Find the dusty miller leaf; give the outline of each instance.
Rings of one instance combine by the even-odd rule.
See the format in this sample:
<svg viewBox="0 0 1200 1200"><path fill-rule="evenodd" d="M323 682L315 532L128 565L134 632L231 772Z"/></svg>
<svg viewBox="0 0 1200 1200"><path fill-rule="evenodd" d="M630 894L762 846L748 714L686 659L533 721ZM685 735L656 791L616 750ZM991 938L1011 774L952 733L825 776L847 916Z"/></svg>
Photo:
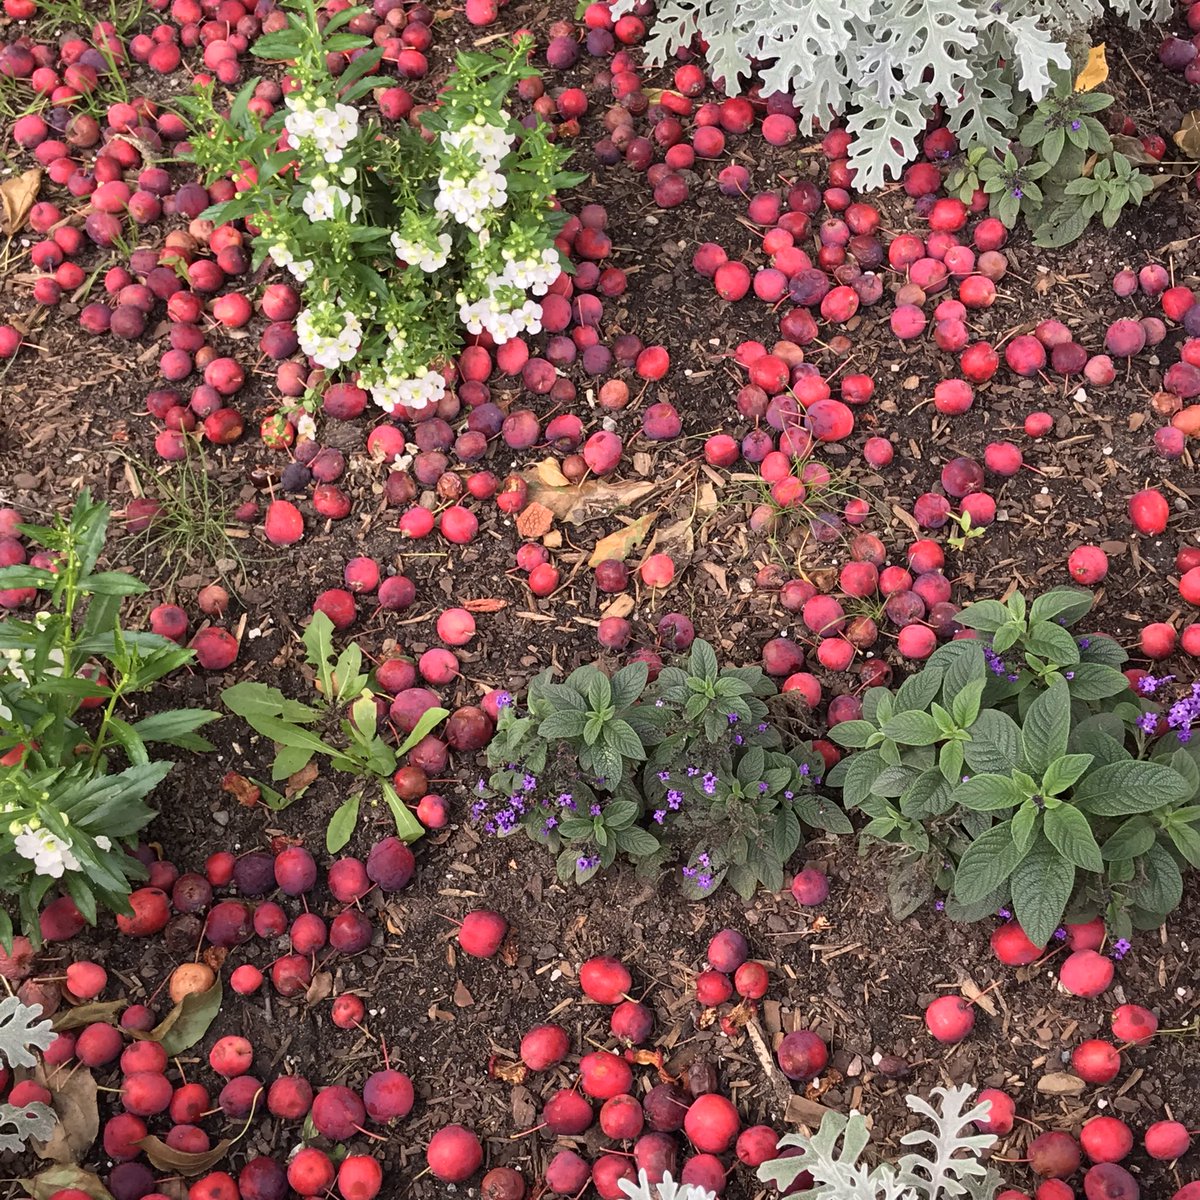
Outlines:
<svg viewBox="0 0 1200 1200"><path fill-rule="evenodd" d="M1020 85L1034 101L1040 100L1051 90L1053 83L1050 69L1052 64L1066 70L1071 66L1070 57L1063 45L1051 40L1035 19L1027 16L1005 18L1004 25L1011 47L1012 56L1017 66Z"/></svg>
<svg viewBox="0 0 1200 1200"><path fill-rule="evenodd" d="M907 1106L935 1127L934 1133L921 1129L906 1134L900 1139L902 1144L911 1146L927 1143L933 1151L932 1157L917 1153L906 1155L898 1163L902 1178L906 1184L920 1189L931 1197L954 1197L966 1195L991 1195L1000 1179L978 1160L979 1153L993 1145L996 1138L976 1132L973 1121L986 1121L990 1108L988 1103L977 1105L964 1112L963 1107L974 1091L968 1085L949 1089L934 1087L931 1093L941 1097L940 1112L922 1098L911 1095L905 1098Z"/></svg>
<svg viewBox="0 0 1200 1200"><path fill-rule="evenodd" d="M32 1047L45 1051L54 1039L55 1035L50 1020L38 1020L42 1013L41 1005L30 1006L23 1004L16 996L8 996L0 1001L0 1062L12 1067L33 1067L37 1060L28 1048Z"/></svg>
<svg viewBox="0 0 1200 1200"><path fill-rule="evenodd" d="M869 189L883 182L885 178L899 179L910 156L905 147L913 145L925 127L925 114L919 101L909 98L900 98L887 109L872 102L864 102L860 110L849 118L848 128L864 156L866 162L873 165L873 180L863 180L858 186Z"/></svg>
<svg viewBox="0 0 1200 1200"><path fill-rule="evenodd" d="M0 1104L0 1152L20 1153L29 1140L46 1141L52 1137L56 1124L56 1117L52 1108L40 1102L33 1102L21 1109L8 1104Z"/></svg>

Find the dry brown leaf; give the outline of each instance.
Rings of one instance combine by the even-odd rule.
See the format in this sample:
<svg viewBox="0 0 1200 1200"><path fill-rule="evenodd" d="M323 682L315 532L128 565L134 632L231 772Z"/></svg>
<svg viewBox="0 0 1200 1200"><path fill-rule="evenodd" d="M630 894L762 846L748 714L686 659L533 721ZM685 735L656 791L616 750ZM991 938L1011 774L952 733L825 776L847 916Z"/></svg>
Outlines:
<svg viewBox="0 0 1200 1200"><path fill-rule="evenodd" d="M675 561L677 568L686 565L694 551L694 528L690 515L657 529L643 555L643 560L655 553L666 553Z"/></svg>
<svg viewBox="0 0 1200 1200"><path fill-rule="evenodd" d="M320 971L313 975L305 994L306 1004L311 1007L321 1002L330 996L333 990L333 974L328 971Z"/></svg>
<svg viewBox="0 0 1200 1200"><path fill-rule="evenodd" d="M221 783L221 790L233 796L241 806L251 807L255 806L261 797L261 789L245 776L233 771L228 771L223 777Z"/></svg>
<svg viewBox="0 0 1200 1200"><path fill-rule="evenodd" d="M529 486L529 501L544 504L559 519L574 524L609 516L619 509L638 506L655 491L658 485L654 481L640 480L624 480L613 482L597 479L587 480L578 485L549 485L539 476L543 465L528 472L523 475Z"/></svg>
<svg viewBox="0 0 1200 1200"><path fill-rule="evenodd" d="M39 169L34 168L0 183L0 231L7 235L16 234L24 225L27 217L36 200L42 175Z"/></svg>
<svg viewBox="0 0 1200 1200"><path fill-rule="evenodd" d="M88 1070L81 1068L72 1070L63 1068L49 1074L42 1062L34 1070L34 1080L51 1092L51 1104L59 1120L53 1134L45 1143L32 1142L33 1148L40 1158L64 1164L77 1162L83 1159L99 1133L98 1092L96 1081Z"/></svg>
<svg viewBox="0 0 1200 1200"><path fill-rule="evenodd" d="M1103 42L1090 49L1086 64L1075 80L1075 92L1085 92L1093 90L1105 82L1109 76L1109 69L1106 57L1106 47Z"/></svg>
<svg viewBox="0 0 1200 1200"><path fill-rule="evenodd" d="M635 605L633 596L627 591L616 596L600 610L600 617L605 618L609 617L626 618L633 612Z"/></svg>
<svg viewBox="0 0 1200 1200"><path fill-rule="evenodd" d="M894 516L909 528L914 535L919 538L921 536L920 527L913 516L897 505L892 504L891 509Z"/></svg>
<svg viewBox="0 0 1200 1200"><path fill-rule="evenodd" d="M561 488L569 487L570 483L563 473L557 460L553 458L546 458L538 463L534 469L539 482L548 487Z"/></svg>
<svg viewBox="0 0 1200 1200"><path fill-rule="evenodd" d="M293 798L309 787L316 779L318 775L318 768L315 762L311 762L287 778L284 791L286 797Z"/></svg>
<svg viewBox="0 0 1200 1200"><path fill-rule="evenodd" d="M535 1123L537 1110L532 1093L523 1086L516 1085L511 1092L511 1109L514 1126L519 1129L527 1129Z"/></svg>
<svg viewBox="0 0 1200 1200"><path fill-rule="evenodd" d="M652 512L646 514L597 542L589 561L589 566L594 567L600 562L611 559L624 560L629 553L643 541L658 514Z"/></svg>
<svg viewBox="0 0 1200 1200"><path fill-rule="evenodd" d="M492 1056L488 1063L488 1073L490 1077L498 1079L511 1085L521 1085L528 1076L528 1068L523 1062L510 1060Z"/></svg>
<svg viewBox="0 0 1200 1200"><path fill-rule="evenodd" d="M553 525L554 513L545 505L537 501L531 501L518 515L516 519L516 527L521 536L526 539L538 539L545 535Z"/></svg>
<svg viewBox="0 0 1200 1200"><path fill-rule="evenodd" d="M1052 1072L1038 1079L1037 1089L1040 1093L1050 1095L1081 1095L1087 1086L1082 1079L1067 1072Z"/></svg>
<svg viewBox="0 0 1200 1200"><path fill-rule="evenodd" d="M498 598L479 598L463 602L462 606L467 612L484 614L497 612L507 607L508 601Z"/></svg>
<svg viewBox="0 0 1200 1200"><path fill-rule="evenodd" d="M1191 159L1200 161L1200 108L1189 112L1183 117L1180 127L1173 135L1173 140L1179 149Z"/></svg>
<svg viewBox="0 0 1200 1200"><path fill-rule="evenodd" d="M160 1170L183 1176L195 1176L209 1170L225 1157L234 1143L234 1139L223 1139L204 1152L187 1152L172 1148L156 1136L150 1135L137 1142L153 1166Z"/></svg>

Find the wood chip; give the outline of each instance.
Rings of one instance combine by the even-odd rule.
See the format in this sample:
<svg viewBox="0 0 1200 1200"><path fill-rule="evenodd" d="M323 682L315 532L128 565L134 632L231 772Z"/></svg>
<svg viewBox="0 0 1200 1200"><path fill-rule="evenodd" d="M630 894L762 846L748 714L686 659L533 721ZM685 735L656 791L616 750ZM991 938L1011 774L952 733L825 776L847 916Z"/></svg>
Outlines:
<svg viewBox="0 0 1200 1200"><path fill-rule="evenodd" d="M1072 1096L1082 1094L1087 1086L1081 1078L1067 1072L1052 1072L1041 1077L1037 1083L1037 1089L1040 1093L1048 1095Z"/></svg>
<svg viewBox="0 0 1200 1200"><path fill-rule="evenodd" d="M537 501L531 501L518 515L515 522L518 532L526 539L538 539L544 536L553 526L554 514L549 508Z"/></svg>

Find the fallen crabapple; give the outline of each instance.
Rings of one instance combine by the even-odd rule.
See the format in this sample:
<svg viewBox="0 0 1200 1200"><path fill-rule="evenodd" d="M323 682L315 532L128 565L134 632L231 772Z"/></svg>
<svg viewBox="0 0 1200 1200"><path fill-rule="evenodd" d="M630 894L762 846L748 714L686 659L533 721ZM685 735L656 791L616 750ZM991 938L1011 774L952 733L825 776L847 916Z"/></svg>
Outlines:
<svg viewBox="0 0 1200 1200"><path fill-rule="evenodd" d="M1085 1122L1080 1132L1079 1140L1084 1152L1093 1163L1117 1163L1128 1157L1133 1148L1134 1141L1133 1134L1125 1122L1115 1117L1104 1115L1091 1118Z"/></svg>
<svg viewBox="0 0 1200 1200"><path fill-rule="evenodd" d="M1071 1135L1061 1131L1048 1131L1037 1136L1029 1144L1027 1151L1027 1160L1033 1172L1044 1179L1067 1179L1078 1170L1081 1160L1080 1146Z"/></svg>
<svg viewBox="0 0 1200 1200"><path fill-rule="evenodd" d="M646 586L653 588L663 588L669 586L674 577L675 565L669 554L660 553L649 556L642 564L640 570L641 579Z"/></svg>
<svg viewBox="0 0 1200 1200"><path fill-rule="evenodd" d="M733 993L732 983L724 973L714 970L706 970L697 975L695 982L696 999L703 1007L716 1007L730 999Z"/></svg>
<svg viewBox="0 0 1200 1200"><path fill-rule="evenodd" d="M813 867L806 866L794 876L790 888L793 898L800 904L806 906L817 906L825 902L829 895L829 882L824 873Z"/></svg>
<svg viewBox="0 0 1200 1200"><path fill-rule="evenodd" d="M749 959L749 946L744 936L737 930L727 928L719 931L710 939L706 952L707 961L717 971L730 975Z"/></svg>
<svg viewBox="0 0 1200 1200"><path fill-rule="evenodd" d="M1103 918L1097 917L1087 922L1081 923L1068 923L1064 925L1067 935L1067 944L1071 950L1099 950L1104 943L1106 932Z"/></svg>
<svg viewBox="0 0 1200 1200"><path fill-rule="evenodd" d="M581 1088L586 1095L602 1101L629 1092L633 1079L631 1068L624 1058L605 1050L597 1050L582 1057L579 1066Z"/></svg>
<svg viewBox="0 0 1200 1200"><path fill-rule="evenodd" d="M965 1039L973 1029L975 1021L975 1009L973 1004L961 996L947 995L933 1000L925 1009L924 1020L927 1028L936 1040L945 1044L955 1044Z"/></svg>
<svg viewBox="0 0 1200 1200"><path fill-rule="evenodd" d="M1169 505L1160 491L1148 487L1136 493L1129 499L1128 510L1130 519L1137 531L1145 536L1155 536L1165 531L1170 515Z"/></svg>
<svg viewBox="0 0 1200 1200"><path fill-rule="evenodd" d="M1068 569L1072 579L1086 586L1098 585L1105 577L1108 571L1108 557L1100 547L1089 545L1082 545L1072 550L1068 558Z"/></svg>
<svg viewBox="0 0 1200 1200"><path fill-rule="evenodd" d="M1158 1030L1158 1019L1155 1014L1140 1005L1127 1003L1116 1007L1111 1018L1111 1028L1114 1036L1123 1043L1141 1046L1148 1045Z"/></svg>
<svg viewBox="0 0 1200 1200"><path fill-rule="evenodd" d="M726 1152L735 1141L741 1128L740 1118L736 1108L730 1100L718 1093L708 1093L697 1097L688 1108L685 1115L683 1128L685 1133L696 1149L706 1154L720 1154Z"/></svg>
<svg viewBox="0 0 1200 1200"><path fill-rule="evenodd" d="M733 980L735 991L745 999L754 1000L761 999L767 992L769 985L769 975L765 966L757 961L748 961L736 969Z"/></svg>
<svg viewBox="0 0 1200 1200"><path fill-rule="evenodd" d="M1039 947L1029 939L1017 921L1010 921L996 929L991 936L990 943L993 951L1001 962L1010 966L1023 966L1032 963L1046 951L1044 946Z"/></svg>
<svg viewBox="0 0 1200 1200"><path fill-rule="evenodd" d="M578 977L581 989L588 998L602 1004L615 1006L625 999L632 986L632 977L623 963L611 956L596 956L581 964Z"/></svg>
<svg viewBox="0 0 1200 1200"><path fill-rule="evenodd" d="M458 941L463 950L472 957L483 958L490 958L498 951L508 933L508 922L502 915L490 910L481 909L469 912L465 915L458 931Z"/></svg>
<svg viewBox="0 0 1200 1200"><path fill-rule="evenodd" d="M1148 1126L1143 1135L1143 1142L1146 1152L1150 1157L1160 1161L1169 1161L1183 1157L1191 1148L1191 1132L1181 1122L1169 1120L1160 1120Z"/></svg>
<svg viewBox="0 0 1200 1200"><path fill-rule="evenodd" d="M812 1079L824 1070L828 1062L828 1050L824 1042L816 1033L806 1030L796 1030L785 1035L776 1050L777 1061L782 1072L790 1079L798 1081Z"/></svg>
<svg viewBox="0 0 1200 1200"><path fill-rule="evenodd" d="M1102 1039L1089 1039L1079 1044L1072 1052L1071 1063L1073 1072L1086 1082L1095 1085L1104 1085L1115 1079L1120 1070L1120 1055L1116 1047Z"/></svg>
<svg viewBox="0 0 1200 1200"><path fill-rule="evenodd" d="M1114 965L1112 960L1092 950L1076 950L1065 959L1060 969L1059 978L1064 989L1075 996L1093 998L1103 993L1111 983L1114 975Z"/></svg>

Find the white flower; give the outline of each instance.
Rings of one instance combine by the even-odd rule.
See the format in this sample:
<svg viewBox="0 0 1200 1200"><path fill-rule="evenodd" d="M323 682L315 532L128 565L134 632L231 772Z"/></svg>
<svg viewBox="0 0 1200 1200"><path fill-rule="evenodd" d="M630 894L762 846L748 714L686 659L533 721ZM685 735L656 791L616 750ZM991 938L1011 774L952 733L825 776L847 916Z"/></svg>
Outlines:
<svg viewBox="0 0 1200 1200"><path fill-rule="evenodd" d="M19 855L33 862L36 874L61 879L65 870L78 871L81 866L71 851L71 843L44 829L35 830L29 825L24 825L13 841Z"/></svg>
<svg viewBox="0 0 1200 1200"><path fill-rule="evenodd" d="M305 413L298 418L296 425L296 432L299 437L311 440L316 438L316 423L314 418L309 414Z"/></svg>
<svg viewBox="0 0 1200 1200"><path fill-rule="evenodd" d="M357 316L348 310L339 308L331 302L325 301L304 310L297 317L296 330L300 348L319 365L331 371L352 361L358 353L362 339L362 326Z"/></svg>
<svg viewBox="0 0 1200 1200"><path fill-rule="evenodd" d="M99 835L94 838L95 845L101 850L108 851L112 849L112 842L107 836Z"/></svg>
<svg viewBox="0 0 1200 1200"><path fill-rule="evenodd" d="M434 243L410 240L398 232L393 232L390 241L398 257L411 265L417 266L426 273L433 273L442 268L448 260L452 244L451 236L446 233L439 234Z"/></svg>

